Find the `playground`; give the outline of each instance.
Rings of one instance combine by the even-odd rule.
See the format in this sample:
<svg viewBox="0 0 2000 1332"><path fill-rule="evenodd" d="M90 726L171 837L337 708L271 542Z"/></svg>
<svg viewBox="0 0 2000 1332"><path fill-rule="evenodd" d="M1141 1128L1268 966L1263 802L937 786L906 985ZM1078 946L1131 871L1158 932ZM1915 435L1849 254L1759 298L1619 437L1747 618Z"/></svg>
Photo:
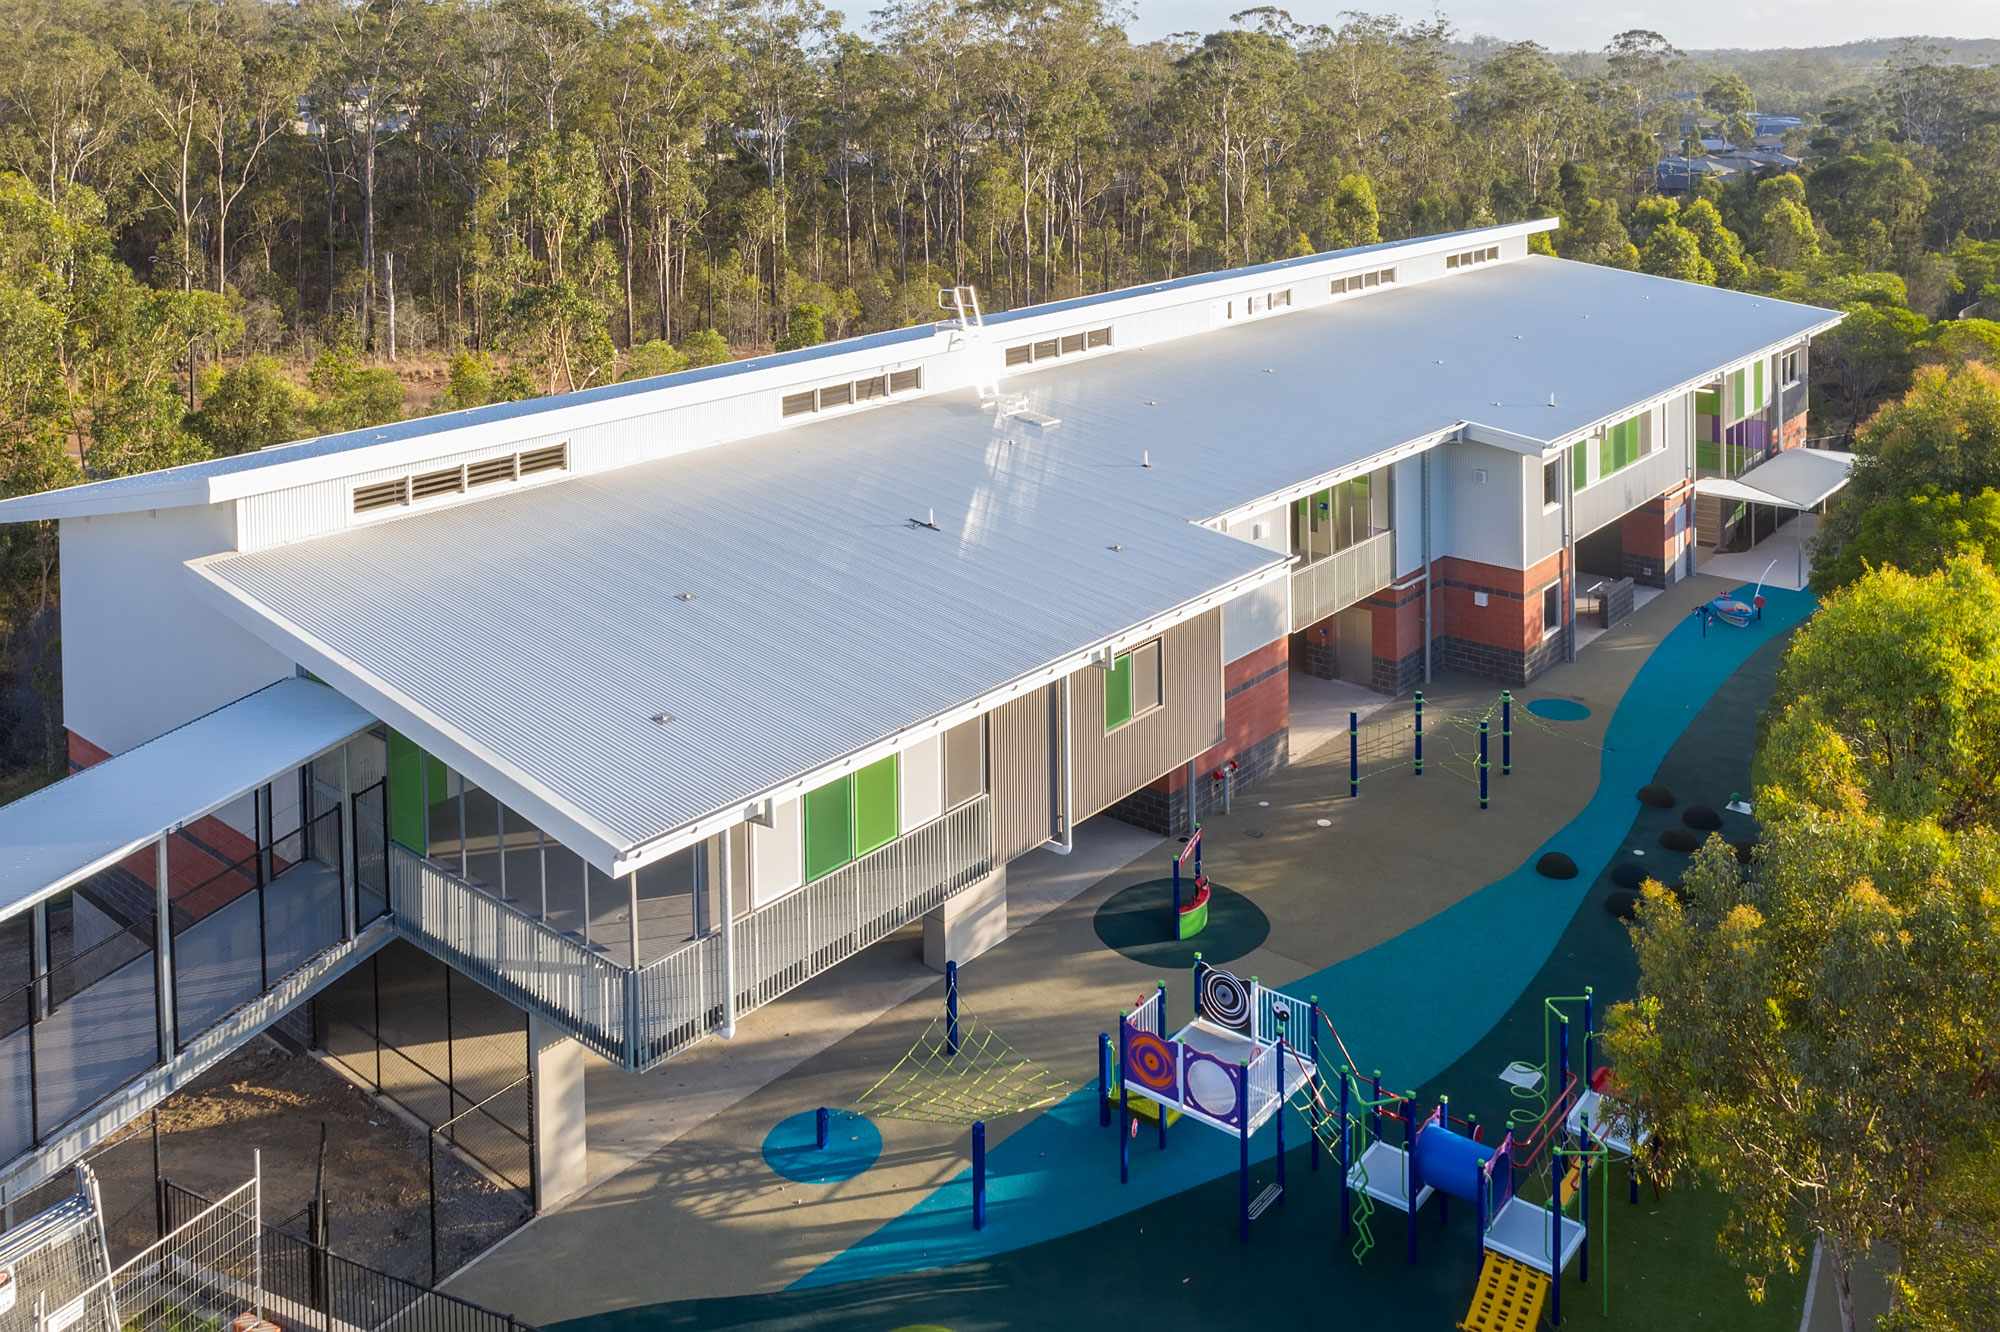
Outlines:
<svg viewBox="0 0 2000 1332"><path fill-rule="evenodd" d="M1745 806L1754 729L1788 631L1811 610L1807 595L1777 591L1741 625L1697 613L1734 586L1699 578L1663 594L1567 665L1508 697L1482 682L1444 677L1425 687L1421 776L1414 700L1399 700L1203 819L1198 841L1157 840L974 959L699 1119L463 1274L453 1291L581 1332L695 1328L984 1329L1146 1324L1189 1329L1388 1318L1408 1327L1524 1327L1552 1320L1630 1328L1797 1328L1805 1280L1777 1281L1756 1307L1714 1247L1721 1203L1696 1191L1634 1188L1629 1155L1644 1151L1644 1123L1614 1116L1616 1072L1602 1069L1592 1033L1637 979L1622 917L1641 878L1672 884L1709 830L1748 846L1756 826ZM887 987L916 944L892 938L852 985ZM693 1053L715 1061L759 1057L713 1043ZM654 1075L666 1086L705 1074L693 1063Z"/></svg>

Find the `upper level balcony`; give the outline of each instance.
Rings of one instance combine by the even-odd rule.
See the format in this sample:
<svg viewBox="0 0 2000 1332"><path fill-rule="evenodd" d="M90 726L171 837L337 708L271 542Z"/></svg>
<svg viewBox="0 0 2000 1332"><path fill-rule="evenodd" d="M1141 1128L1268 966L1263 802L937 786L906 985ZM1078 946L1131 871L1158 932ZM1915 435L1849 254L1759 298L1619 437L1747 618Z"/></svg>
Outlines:
<svg viewBox="0 0 2000 1332"><path fill-rule="evenodd" d="M1388 586L1394 579L1395 562L1392 469L1384 467L1296 500L1291 517L1291 548L1298 561L1292 576L1292 611L1290 631L1296 633Z"/></svg>

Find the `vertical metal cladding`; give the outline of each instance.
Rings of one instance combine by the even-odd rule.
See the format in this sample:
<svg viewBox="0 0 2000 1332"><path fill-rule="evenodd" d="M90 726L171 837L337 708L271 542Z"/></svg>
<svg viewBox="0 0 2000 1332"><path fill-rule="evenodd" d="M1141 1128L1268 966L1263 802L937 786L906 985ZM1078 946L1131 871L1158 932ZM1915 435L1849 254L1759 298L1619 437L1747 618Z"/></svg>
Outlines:
<svg viewBox="0 0 2000 1332"><path fill-rule="evenodd" d="M1053 727L1053 686L1047 686L1008 702L991 712L988 744L993 812L994 862L1000 865L1056 836Z"/></svg>
<svg viewBox="0 0 2000 1332"><path fill-rule="evenodd" d="M1106 734L1104 727L1104 694L1108 673L1096 667L1086 667L1071 676L1074 817L1079 821L1174 770L1194 756L1220 743L1224 736L1224 687L1221 634L1222 616L1218 608L1165 631L1163 645L1164 705Z"/></svg>

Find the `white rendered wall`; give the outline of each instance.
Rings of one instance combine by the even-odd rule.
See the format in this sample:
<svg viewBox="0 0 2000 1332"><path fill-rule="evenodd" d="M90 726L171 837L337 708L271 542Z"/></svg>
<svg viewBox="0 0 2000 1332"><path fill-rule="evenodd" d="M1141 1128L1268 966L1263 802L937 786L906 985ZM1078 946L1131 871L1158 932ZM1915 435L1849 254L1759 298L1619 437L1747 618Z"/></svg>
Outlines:
<svg viewBox="0 0 2000 1332"><path fill-rule="evenodd" d="M235 531L230 506L218 505L63 519L60 528L65 725L114 755L295 673L293 663L227 618L196 594L194 575L183 567L188 560L235 548Z"/></svg>
<svg viewBox="0 0 2000 1332"><path fill-rule="evenodd" d="M1392 522L1395 533L1395 577L1399 581L1423 568L1423 458L1419 456L1401 460L1394 464L1392 488L1394 508ZM1433 509L1437 509L1437 483L1441 469L1438 456L1433 457ZM1434 558L1438 551L1438 530L1433 528L1432 551ZM1446 445L1429 451L1434 455L1442 455Z"/></svg>
<svg viewBox="0 0 2000 1332"><path fill-rule="evenodd" d="M1441 446L1433 450L1432 475L1438 520L1433 529L1433 558L1448 556L1508 568L1523 568L1522 456L1514 451L1472 442Z"/></svg>

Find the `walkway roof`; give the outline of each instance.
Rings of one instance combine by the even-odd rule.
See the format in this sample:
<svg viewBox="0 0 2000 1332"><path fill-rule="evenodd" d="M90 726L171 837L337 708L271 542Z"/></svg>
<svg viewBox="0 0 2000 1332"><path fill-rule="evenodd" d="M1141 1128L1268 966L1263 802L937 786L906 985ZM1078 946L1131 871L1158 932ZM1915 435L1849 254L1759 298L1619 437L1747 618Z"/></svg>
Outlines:
<svg viewBox="0 0 2000 1332"><path fill-rule="evenodd" d="M1734 478L1700 478L1695 485L1698 493L1724 499L1769 505L1797 511L1812 509L1845 486L1850 478L1855 455L1849 452L1795 448L1785 450Z"/></svg>
<svg viewBox="0 0 2000 1332"><path fill-rule="evenodd" d="M373 724L373 717L333 690L303 678L279 682L0 808L0 917L11 916L98 871L115 864L170 831L297 767Z"/></svg>

